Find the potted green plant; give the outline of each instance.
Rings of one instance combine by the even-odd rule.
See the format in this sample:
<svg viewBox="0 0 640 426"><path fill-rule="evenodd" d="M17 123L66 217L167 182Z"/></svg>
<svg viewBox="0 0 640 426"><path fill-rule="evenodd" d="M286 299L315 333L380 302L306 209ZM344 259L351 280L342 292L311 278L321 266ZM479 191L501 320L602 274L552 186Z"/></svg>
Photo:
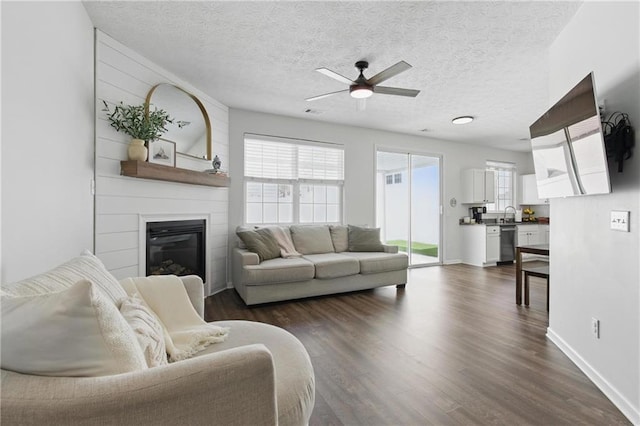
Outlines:
<svg viewBox="0 0 640 426"><path fill-rule="evenodd" d="M106 101L103 101L105 108L102 110L107 112L107 117L111 125L116 131L127 133L132 139L128 148L128 156L130 160L146 161L148 149L145 146L145 142L156 140L160 137L167 131L166 125L173 122L173 120L166 111L156 108L152 111L146 102L141 105L126 105L121 102L111 111Z"/></svg>

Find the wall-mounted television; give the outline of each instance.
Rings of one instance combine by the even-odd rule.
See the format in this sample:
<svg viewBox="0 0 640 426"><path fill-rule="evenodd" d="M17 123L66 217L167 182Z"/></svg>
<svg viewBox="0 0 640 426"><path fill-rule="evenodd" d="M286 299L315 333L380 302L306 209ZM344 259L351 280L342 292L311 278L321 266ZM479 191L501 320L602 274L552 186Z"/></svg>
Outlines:
<svg viewBox="0 0 640 426"><path fill-rule="evenodd" d="M601 122L592 73L590 73L534 123L530 126L531 144L539 198L555 198L582 195L605 194L611 192L606 152Z"/></svg>

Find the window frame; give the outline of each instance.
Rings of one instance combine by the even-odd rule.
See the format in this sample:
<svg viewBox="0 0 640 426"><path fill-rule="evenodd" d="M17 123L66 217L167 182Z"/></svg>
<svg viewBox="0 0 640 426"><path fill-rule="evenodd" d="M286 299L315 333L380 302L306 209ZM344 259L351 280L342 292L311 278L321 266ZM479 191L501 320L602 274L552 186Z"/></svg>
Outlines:
<svg viewBox="0 0 640 426"><path fill-rule="evenodd" d="M485 166L485 171L492 171L494 174L494 195L495 199L494 203L487 203L487 213L503 213L505 209L499 209L500 205L500 201L504 201L506 203L505 207L510 206L515 207L517 202L517 171L516 164L508 162L487 160ZM510 183L511 187L511 197L508 201L506 198L500 198L499 184L500 172L509 172L511 175ZM492 210L488 207L493 205Z"/></svg>
<svg viewBox="0 0 640 426"><path fill-rule="evenodd" d="M344 220L344 159L345 151L343 145L321 142L250 134L244 134L243 147L244 152L243 158L243 198L243 225L250 226L306 224L304 225L321 224L343 224ZM293 145L296 149L296 153L294 177L286 179L246 176L247 165L246 144L247 138L267 143L272 142ZM264 222L264 200L260 202L263 206L261 222L248 222L248 188L249 184L254 182L263 184L292 185L292 207L291 222ZM338 191L338 221L319 221L301 222L301 189L302 185L325 186L336 186ZM342 169L340 175L341 179L317 179L306 177L300 177L300 153L296 148L301 146L314 146L319 148L332 149L341 151L340 158ZM325 208L335 203L328 203L325 198ZM323 203L310 203L314 205Z"/></svg>

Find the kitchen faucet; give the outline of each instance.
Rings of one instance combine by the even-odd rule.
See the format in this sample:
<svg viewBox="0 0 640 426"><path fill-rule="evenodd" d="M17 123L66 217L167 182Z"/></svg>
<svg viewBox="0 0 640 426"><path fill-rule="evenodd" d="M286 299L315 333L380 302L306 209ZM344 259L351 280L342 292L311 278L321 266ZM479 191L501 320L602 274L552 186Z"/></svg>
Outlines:
<svg viewBox="0 0 640 426"><path fill-rule="evenodd" d="M504 211L503 218L503 222L506 222L506 217L507 211L509 208L513 209L515 216L516 211L515 207L511 206L507 206Z"/></svg>

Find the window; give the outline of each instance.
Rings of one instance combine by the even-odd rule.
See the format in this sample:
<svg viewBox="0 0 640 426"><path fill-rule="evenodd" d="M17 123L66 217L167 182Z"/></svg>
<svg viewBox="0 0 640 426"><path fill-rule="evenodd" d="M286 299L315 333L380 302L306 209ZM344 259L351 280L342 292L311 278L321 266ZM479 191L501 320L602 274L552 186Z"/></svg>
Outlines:
<svg viewBox="0 0 640 426"><path fill-rule="evenodd" d="M516 171L515 164L503 162L487 161L486 166L486 170L494 172L495 203L491 203L487 204L487 210L494 212L503 212L507 206L515 206L515 185Z"/></svg>
<svg viewBox="0 0 640 426"><path fill-rule="evenodd" d="M397 184L402 183L402 174L400 173L393 173L395 174L390 174L386 175L386 184Z"/></svg>
<svg viewBox="0 0 640 426"><path fill-rule="evenodd" d="M245 139L245 224L314 223L342 223L342 191L344 175L344 150L329 144L312 143L260 136L248 135Z"/></svg>

